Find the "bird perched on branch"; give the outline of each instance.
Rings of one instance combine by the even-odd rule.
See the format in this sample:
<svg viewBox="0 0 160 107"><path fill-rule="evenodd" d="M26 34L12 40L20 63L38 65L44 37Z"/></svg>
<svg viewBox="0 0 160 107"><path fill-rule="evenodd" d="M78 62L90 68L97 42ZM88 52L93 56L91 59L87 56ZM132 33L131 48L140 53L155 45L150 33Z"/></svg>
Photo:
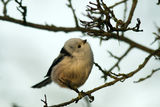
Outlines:
<svg viewBox="0 0 160 107"><path fill-rule="evenodd" d="M44 80L37 84L31 87L34 88L39 88L43 87L47 85L53 81L59 85L59 86L69 88L79 93L78 89L77 88L83 85L87 79L91 71L93 64L93 54L90 46L87 40L83 40L78 38L71 38L65 42L64 46L61 50L59 55L53 62L46 75Z"/></svg>

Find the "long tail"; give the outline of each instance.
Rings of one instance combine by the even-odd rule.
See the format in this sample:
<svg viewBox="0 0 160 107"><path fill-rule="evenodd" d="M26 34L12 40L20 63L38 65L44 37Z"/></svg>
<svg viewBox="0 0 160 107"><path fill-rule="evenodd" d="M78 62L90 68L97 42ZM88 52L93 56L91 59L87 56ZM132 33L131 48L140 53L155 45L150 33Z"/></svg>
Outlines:
<svg viewBox="0 0 160 107"><path fill-rule="evenodd" d="M52 82L51 78L47 77L49 78L47 78L39 83L36 84L31 87L33 88L40 88L45 86L51 83Z"/></svg>

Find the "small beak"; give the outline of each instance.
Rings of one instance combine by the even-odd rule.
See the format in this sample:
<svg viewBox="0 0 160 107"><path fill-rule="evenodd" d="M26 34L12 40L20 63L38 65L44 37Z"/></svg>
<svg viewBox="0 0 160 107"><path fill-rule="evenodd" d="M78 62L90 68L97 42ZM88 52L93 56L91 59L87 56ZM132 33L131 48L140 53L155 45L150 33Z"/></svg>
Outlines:
<svg viewBox="0 0 160 107"><path fill-rule="evenodd" d="M84 44L88 41L86 40L87 39L83 40L83 44Z"/></svg>

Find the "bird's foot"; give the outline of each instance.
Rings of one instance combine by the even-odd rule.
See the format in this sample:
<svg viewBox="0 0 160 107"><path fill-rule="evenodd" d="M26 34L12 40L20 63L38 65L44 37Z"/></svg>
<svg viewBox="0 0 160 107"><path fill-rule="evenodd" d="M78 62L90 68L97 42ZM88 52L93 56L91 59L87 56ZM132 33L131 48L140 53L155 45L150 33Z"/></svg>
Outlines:
<svg viewBox="0 0 160 107"><path fill-rule="evenodd" d="M94 96L92 96L92 95L87 93L82 90L82 91L78 93L78 101L77 99L76 103L82 98L85 96L88 96L89 97L89 101L90 103L94 101Z"/></svg>

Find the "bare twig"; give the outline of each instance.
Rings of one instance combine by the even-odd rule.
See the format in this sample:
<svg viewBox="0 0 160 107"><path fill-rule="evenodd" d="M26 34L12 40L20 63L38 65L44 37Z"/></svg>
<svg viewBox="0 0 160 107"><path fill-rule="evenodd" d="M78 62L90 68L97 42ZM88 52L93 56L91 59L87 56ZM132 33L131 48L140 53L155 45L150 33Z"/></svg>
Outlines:
<svg viewBox="0 0 160 107"><path fill-rule="evenodd" d="M157 50L152 53L147 57L145 59L143 63L139 65L139 66L136 70L131 72L126 75L131 76L132 76L143 68L147 63L151 57L157 53L160 53L160 50L159 49Z"/></svg>
<svg viewBox="0 0 160 107"><path fill-rule="evenodd" d="M120 1L111 6L109 6L109 8L113 8L117 6L118 5L123 4L121 3L125 3L129 0L124 0Z"/></svg>
<svg viewBox="0 0 160 107"><path fill-rule="evenodd" d="M115 55L111 55L112 57L117 59L118 61L107 71L110 72L116 67L118 68L119 71L120 69L119 64L124 57L130 52L133 47L129 47L124 54L120 57L115 57Z"/></svg>
<svg viewBox="0 0 160 107"><path fill-rule="evenodd" d="M75 10L72 5L72 1L70 0L67 1L70 3L66 5L70 8L71 8L74 18L76 26L77 27L79 27L78 20L76 15Z"/></svg>
<svg viewBox="0 0 160 107"><path fill-rule="evenodd" d="M107 71L102 69L100 65L98 63L94 62L95 66L99 68L98 69L104 74L102 75L106 75L101 77L104 78L105 82L107 79L107 75L108 77Z"/></svg>
<svg viewBox="0 0 160 107"><path fill-rule="evenodd" d="M111 8L108 7L103 1L104 0L96 0L96 3L90 2L89 1L90 5L88 5L87 11L87 13L88 11L87 16L91 21L84 21L80 20L83 26L85 26L85 28L92 29L98 29L102 31L113 32L117 32L117 37L119 34L119 32L123 32L131 30L132 31L139 32L144 30L139 30L140 25L141 23L139 19L137 19L137 23L138 22L135 27L131 28L127 26L130 24L130 23L132 19L133 14L137 4L136 0L135 1L133 0L133 4L127 21L126 22L125 24L122 20L123 19L118 19ZM117 24L115 25L114 25L110 22L114 21Z"/></svg>
<svg viewBox="0 0 160 107"><path fill-rule="evenodd" d="M157 40L160 40L160 35L156 34L158 33L153 32L154 35L156 36L154 40L151 44L155 43Z"/></svg>
<svg viewBox="0 0 160 107"><path fill-rule="evenodd" d="M158 41L160 43L160 29L155 23L156 30L157 28L157 33L155 32L152 33L155 35L155 39L154 40L151 44L151 45L156 42ZM160 48L160 44L159 45Z"/></svg>
<svg viewBox="0 0 160 107"><path fill-rule="evenodd" d="M148 75L148 76L138 79L140 80L134 81L134 83L138 83L143 81L149 78L156 72L160 70L160 68L159 68L152 70L151 74Z"/></svg>
<svg viewBox="0 0 160 107"><path fill-rule="evenodd" d="M3 15L6 16L7 16L7 4L12 0L6 0L8 1L2 0L0 1L2 2L4 7L3 8Z"/></svg>
<svg viewBox="0 0 160 107"><path fill-rule="evenodd" d="M127 11L128 7L127 2L125 2L124 5L124 9L123 18L123 22L127 21L126 20ZM124 33L126 32L122 32L122 36L124 36Z"/></svg>
<svg viewBox="0 0 160 107"><path fill-rule="evenodd" d="M113 69L117 67L119 71L120 69L120 68L119 64L124 57L130 52L133 47L129 47L124 54L120 57L118 57L114 55L109 51L108 51L110 55L114 58L118 60L109 70L102 70L102 69L99 65L95 63L95 64L100 70L100 72L101 70L104 75L101 77L104 78L105 82L107 80L107 76L108 76L114 79L117 79L117 77L114 77L118 75L114 75L116 74L112 72Z"/></svg>
<svg viewBox="0 0 160 107"><path fill-rule="evenodd" d="M137 32L141 32L144 31L139 29L140 27L141 22L139 18L137 18L137 22L136 26L132 28L134 32L135 31Z"/></svg>
<svg viewBox="0 0 160 107"><path fill-rule="evenodd" d="M126 29L131 22L135 9L137 4L137 0L132 0L132 6L129 14L128 19L125 24L125 27Z"/></svg>
<svg viewBox="0 0 160 107"><path fill-rule="evenodd" d="M42 99L40 100L44 103L44 107L48 107L47 101L47 97L45 93L44 97L46 98L43 100Z"/></svg>
<svg viewBox="0 0 160 107"><path fill-rule="evenodd" d="M109 51L107 52L111 55L110 56L118 60L120 58L118 56L114 55L113 54L113 53Z"/></svg>
<svg viewBox="0 0 160 107"><path fill-rule="evenodd" d="M17 10L22 14L24 24L26 24L26 20L27 12L27 7L22 5L22 0L19 1L17 0L14 1L20 6L16 8L18 9Z"/></svg>
<svg viewBox="0 0 160 107"><path fill-rule="evenodd" d="M111 78L116 79L118 78L113 75L112 74L114 73L110 72L109 72L101 68L101 67L98 63L94 62L95 66L99 68L99 69L103 74L102 79L103 77L105 82L106 81L108 76Z"/></svg>
<svg viewBox="0 0 160 107"><path fill-rule="evenodd" d="M87 95L84 94L82 95L78 95L78 97L74 98L71 100L60 104L49 106L47 107L61 107L66 106L70 104L75 102L76 104L77 102L78 101Z"/></svg>
<svg viewBox="0 0 160 107"><path fill-rule="evenodd" d="M124 12L123 17L123 21L124 23L126 19L127 9L127 2L125 2L124 5Z"/></svg>

